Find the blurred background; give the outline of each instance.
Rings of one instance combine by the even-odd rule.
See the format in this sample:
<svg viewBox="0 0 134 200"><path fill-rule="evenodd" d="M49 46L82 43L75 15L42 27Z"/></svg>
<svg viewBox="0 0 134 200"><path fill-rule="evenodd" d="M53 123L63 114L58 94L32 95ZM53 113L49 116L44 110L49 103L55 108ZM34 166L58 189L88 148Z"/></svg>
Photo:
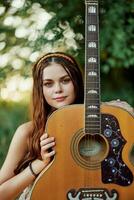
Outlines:
<svg viewBox="0 0 134 200"><path fill-rule="evenodd" d="M17 127L21 124L29 120L29 106L31 98L32 82L31 73L31 69L34 63L39 57L45 53L57 51L64 51L74 55L81 67L84 71L84 47L85 43L84 39L85 23L85 7L84 0L35 0L4 0L0 2L0 166L1 166L7 153L8 148L12 137ZM134 106L134 37L134 0L100 0L100 47L101 69L101 85L102 101L107 101L115 99L120 99L127 102L132 106Z"/></svg>

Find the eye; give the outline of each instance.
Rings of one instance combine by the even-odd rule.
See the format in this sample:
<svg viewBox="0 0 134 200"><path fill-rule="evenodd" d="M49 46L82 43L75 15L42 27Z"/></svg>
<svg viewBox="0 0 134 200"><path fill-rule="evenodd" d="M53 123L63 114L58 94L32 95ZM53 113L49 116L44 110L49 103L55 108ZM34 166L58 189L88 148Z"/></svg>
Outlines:
<svg viewBox="0 0 134 200"><path fill-rule="evenodd" d="M69 83L71 80L70 78L66 78L62 80L62 83L65 84Z"/></svg>
<svg viewBox="0 0 134 200"><path fill-rule="evenodd" d="M42 85L49 88L53 86L53 83L51 82L42 83L44 84Z"/></svg>

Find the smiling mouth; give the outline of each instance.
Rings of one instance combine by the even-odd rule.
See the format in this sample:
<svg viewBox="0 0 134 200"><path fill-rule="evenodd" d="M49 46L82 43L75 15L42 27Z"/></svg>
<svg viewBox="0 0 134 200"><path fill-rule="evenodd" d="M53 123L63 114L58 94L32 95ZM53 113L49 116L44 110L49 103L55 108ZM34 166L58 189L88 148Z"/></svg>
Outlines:
<svg viewBox="0 0 134 200"><path fill-rule="evenodd" d="M64 101L67 96L63 97L59 97L53 99L59 102Z"/></svg>

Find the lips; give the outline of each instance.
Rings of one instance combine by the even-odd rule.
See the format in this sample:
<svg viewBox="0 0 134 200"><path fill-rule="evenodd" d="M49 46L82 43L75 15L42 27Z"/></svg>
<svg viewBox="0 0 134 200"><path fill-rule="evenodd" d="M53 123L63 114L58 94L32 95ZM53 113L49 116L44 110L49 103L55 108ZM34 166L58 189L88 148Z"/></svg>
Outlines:
<svg viewBox="0 0 134 200"><path fill-rule="evenodd" d="M58 102L64 101L67 96L63 96L61 97L57 97L53 99L56 100Z"/></svg>

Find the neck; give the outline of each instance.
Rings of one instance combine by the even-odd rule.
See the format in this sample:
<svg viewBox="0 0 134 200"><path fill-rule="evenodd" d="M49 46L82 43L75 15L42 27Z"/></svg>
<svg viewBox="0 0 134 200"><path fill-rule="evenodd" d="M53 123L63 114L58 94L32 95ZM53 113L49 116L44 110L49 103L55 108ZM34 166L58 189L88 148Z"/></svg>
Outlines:
<svg viewBox="0 0 134 200"><path fill-rule="evenodd" d="M100 102L100 74L99 47L99 21L98 2L94 0L88 1L86 1L86 9L85 30L85 131L86 133L95 134L99 132L100 130Z"/></svg>

